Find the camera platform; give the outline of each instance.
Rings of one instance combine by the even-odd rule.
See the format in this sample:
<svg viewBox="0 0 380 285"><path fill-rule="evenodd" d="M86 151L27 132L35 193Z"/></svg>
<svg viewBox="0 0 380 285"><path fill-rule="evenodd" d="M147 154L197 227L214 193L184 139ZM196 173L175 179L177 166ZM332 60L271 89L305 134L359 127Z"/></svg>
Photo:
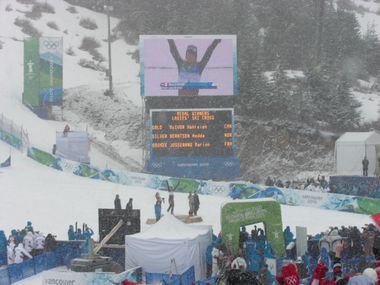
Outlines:
<svg viewBox="0 0 380 285"><path fill-rule="evenodd" d="M198 223L203 221L202 217L201 216L197 216L181 215L174 215L176 218L187 224L194 223ZM146 224L150 224L149 225L157 223L155 218L148 218L146 222Z"/></svg>

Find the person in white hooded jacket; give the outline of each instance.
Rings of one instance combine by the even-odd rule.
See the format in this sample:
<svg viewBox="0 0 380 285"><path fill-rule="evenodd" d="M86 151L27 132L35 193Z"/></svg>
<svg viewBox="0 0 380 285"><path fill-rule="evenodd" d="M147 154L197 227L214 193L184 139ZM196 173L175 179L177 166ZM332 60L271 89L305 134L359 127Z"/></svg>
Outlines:
<svg viewBox="0 0 380 285"><path fill-rule="evenodd" d="M32 251L34 247L34 237L33 233L29 231L23 239L23 241L24 249L30 254Z"/></svg>
<svg viewBox="0 0 380 285"><path fill-rule="evenodd" d="M7 264L9 265L14 263L15 259L15 250L14 252L15 247L15 243L11 240L8 242L7 249Z"/></svg>
<svg viewBox="0 0 380 285"><path fill-rule="evenodd" d="M18 243L20 244L15 248L15 263L17 264L22 262L28 258L32 258L32 257L25 249L22 243Z"/></svg>
<svg viewBox="0 0 380 285"><path fill-rule="evenodd" d="M37 255L42 253L44 249L45 243L45 238L43 234L44 233L35 233L34 236L34 246L33 255Z"/></svg>

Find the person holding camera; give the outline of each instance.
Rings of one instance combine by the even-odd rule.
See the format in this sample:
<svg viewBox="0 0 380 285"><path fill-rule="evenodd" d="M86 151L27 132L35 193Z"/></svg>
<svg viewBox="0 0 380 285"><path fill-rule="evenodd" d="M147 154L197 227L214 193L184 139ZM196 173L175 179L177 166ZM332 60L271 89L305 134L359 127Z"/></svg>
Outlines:
<svg viewBox="0 0 380 285"><path fill-rule="evenodd" d="M46 237L45 241L45 245L44 250L47 251L53 251L55 248L57 243L55 237L57 236L53 236L50 232Z"/></svg>

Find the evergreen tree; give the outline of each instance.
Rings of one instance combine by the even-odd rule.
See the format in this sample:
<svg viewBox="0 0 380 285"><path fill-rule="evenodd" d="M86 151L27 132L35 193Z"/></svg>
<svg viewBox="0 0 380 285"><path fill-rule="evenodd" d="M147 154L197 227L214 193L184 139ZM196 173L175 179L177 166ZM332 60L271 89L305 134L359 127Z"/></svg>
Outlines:
<svg viewBox="0 0 380 285"><path fill-rule="evenodd" d="M372 25L368 27L366 32L363 37L363 49L362 53L364 57L365 68L368 73L372 76L376 77L379 75L380 65L380 42L376 32L375 29L374 25Z"/></svg>

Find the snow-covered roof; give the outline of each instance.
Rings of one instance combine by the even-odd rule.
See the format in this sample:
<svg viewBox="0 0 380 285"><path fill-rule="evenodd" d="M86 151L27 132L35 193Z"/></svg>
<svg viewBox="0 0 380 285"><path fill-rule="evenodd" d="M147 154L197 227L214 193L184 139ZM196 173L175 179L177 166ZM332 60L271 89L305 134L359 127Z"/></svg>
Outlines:
<svg viewBox="0 0 380 285"><path fill-rule="evenodd" d="M209 229L202 227L198 228L193 226L190 226L177 219L177 218L170 214L165 214L158 222L143 232L128 236L137 239L163 239L168 240L189 239L193 239L199 236L208 233Z"/></svg>
<svg viewBox="0 0 380 285"><path fill-rule="evenodd" d="M380 144L380 134L377 133L373 131L374 132L347 132L342 135L336 142L337 143L364 143L369 143Z"/></svg>

